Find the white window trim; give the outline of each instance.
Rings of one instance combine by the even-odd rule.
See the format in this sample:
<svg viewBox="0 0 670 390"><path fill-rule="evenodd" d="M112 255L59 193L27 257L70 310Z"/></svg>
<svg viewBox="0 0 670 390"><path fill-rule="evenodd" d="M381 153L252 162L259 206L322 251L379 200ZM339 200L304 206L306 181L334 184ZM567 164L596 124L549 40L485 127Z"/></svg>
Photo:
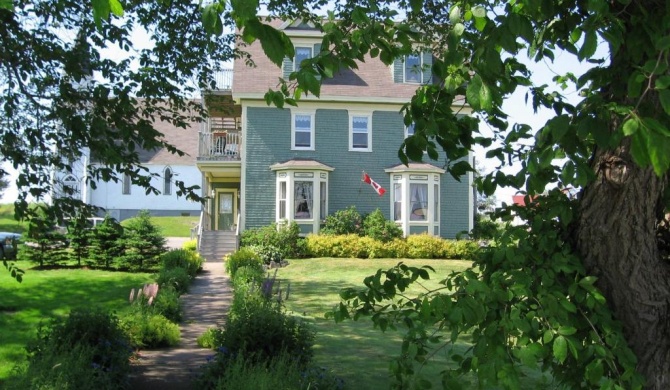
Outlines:
<svg viewBox="0 0 670 390"><path fill-rule="evenodd" d="M363 112L349 111L349 151L356 152L372 152L372 112ZM354 117L367 117L368 121L368 127L367 131L368 139L367 148L354 148L353 143L353 121Z"/></svg>
<svg viewBox="0 0 670 390"><path fill-rule="evenodd" d="M404 56L403 67L403 83L412 84L422 84L423 82L423 57L422 53L415 54L417 57L418 55L419 63L418 69L419 73L419 81L407 81L407 59L408 55Z"/></svg>
<svg viewBox="0 0 670 390"><path fill-rule="evenodd" d="M315 151L315 111L295 111L291 110L291 150L298 150ZM310 116L310 147L302 147L296 146L296 138L295 117L298 115Z"/></svg>
<svg viewBox="0 0 670 390"><path fill-rule="evenodd" d="M405 236L409 236L412 226L425 226L428 234L433 235L436 230L439 231L441 220L440 216L442 204L441 199L435 200L434 185L437 184L438 188L438 196L442 197L440 174L434 172L417 170L415 171L390 172L390 184L390 188L394 189L394 184L398 183L401 184L401 219L396 221L400 226ZM427 214L425 220L411 220L411 184L427 184ZM394 211L395 192L391 190L390 203L390 210ZM415 176L427 176L427 180L417 180L410 177ZM435 210L436 203L439 209ZM391 218L395 217L392 214Z"/></svg>
<svg viewBox="0 0 670 390"><path fill-rule="evenodd" d="M276 197L275 201L276 217L276 222L290 222L294 221L301 225L312 225L312 232L318 233L321 221L327 216L329 207L329 199L328 195L329 187L329 175L327 171L321 170L299 169L283 169L276 172ZM312 203L311 218L299 219L295 219L295 182L312 182ZM286 218L280 218L280 212L279 208L280 202L280 182L286 182ZM326 215L321 215L321 202L320 185L323 181L326 186L326 202L325 209ZM312 177L301 177L306 174L313 174Z"/></svg>
<svg viewBox="0 0 670 390"><path fill-rule="evenodd" d="M409 132L409 128L412 127L414 127L415 130L415 123L412 123L408 126L404 126L404 138L406 139L410 136Z"/></svg>

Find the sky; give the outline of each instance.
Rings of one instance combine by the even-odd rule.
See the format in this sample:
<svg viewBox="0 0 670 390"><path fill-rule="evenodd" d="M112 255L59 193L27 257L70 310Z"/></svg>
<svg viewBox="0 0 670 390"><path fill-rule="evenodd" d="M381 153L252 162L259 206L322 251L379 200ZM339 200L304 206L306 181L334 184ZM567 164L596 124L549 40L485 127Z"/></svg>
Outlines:
<svg viewBox="0 0 670 390"><path fill-rule="evenodd" d="M552 85L552 78L558 74L563 74L571 72L579 76L591 67L586 64L578 62L573 55L558 52L554 62L543 61L536 63L527 58L518 58L527 65L533 74L532 78L535 85L547 84ZM503 111L509 115L510 126L515 123L524 123L529 125L535 130L539 130L544 124L549 119L554 115L553 111L545 109L534 114L531 104L525 104L525 97L526 89L519 89L516 93L506 99L503 105ZM4 167L9 173L10 186L2 195L0 203L11 203L19 196L15 184L17 172L5 162ZM482 166L486 173L491 172L497 165L495 161L488 161L485 157L486 150L477 147L474 151L478 164ZM150 43L146 32L140 31L133 31L132 40L135 47L140 48L148 47ZM495 194L498 205L502 202L510 202L516 190L499 188ZM556 90L567 98L573 104L578 102L580 98L577 92L573 90L560 90L557 86L551 89ZM119 58L126 55L117 48L111 48L102 52L102 56L109 56L113 58ZM484 136L491 133L483 122L480 126L480 130ZM513 173L519 167L510 167L503 170L507 173ZM604 51L605 45L601 44L599 48L600 55Z"/></svg>

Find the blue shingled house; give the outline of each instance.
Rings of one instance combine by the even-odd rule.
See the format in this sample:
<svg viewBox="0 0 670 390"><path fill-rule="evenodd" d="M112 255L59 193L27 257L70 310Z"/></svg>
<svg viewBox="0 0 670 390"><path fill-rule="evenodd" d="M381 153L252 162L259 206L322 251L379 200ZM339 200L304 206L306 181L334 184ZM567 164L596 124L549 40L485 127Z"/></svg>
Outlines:
<svg viewBox="0 0 670 390"><path fill-rule="evenodd" d="M277 108L266 104L263 94L276 86L280 77L287 78L296 63L315 54L320 48L320 33L303 23L274 20L269 23L287 33L295 47L295 59L286 58L281 70L266 57L257 42L244 48L255 61L256 67L247 66L244 59L237 59L232 69L221 73L215 90L206 92L204 100L212 115L200 130L197 166L203 174L203 192L211 197L203 212L203 236L223 235L284 220L297 222L304 234L317 233L324 218L335 211L354 205L363 214L378 208L401 227L406 235L422 233L452 238L459 232L471 230L473 221L472 175L455 180L441 168L441 163L411 163L408 167L399 163L397 151L404 138L413 132L412 126L406 127L399 110L408 102L420 84L430 82L431 54L407 56L390 67L371 57L358 64L359 69L341 72L331 79L324 79L320 97L306 96L294 107ZM361 179L363 171L387 191L382 196Z"/></svg>

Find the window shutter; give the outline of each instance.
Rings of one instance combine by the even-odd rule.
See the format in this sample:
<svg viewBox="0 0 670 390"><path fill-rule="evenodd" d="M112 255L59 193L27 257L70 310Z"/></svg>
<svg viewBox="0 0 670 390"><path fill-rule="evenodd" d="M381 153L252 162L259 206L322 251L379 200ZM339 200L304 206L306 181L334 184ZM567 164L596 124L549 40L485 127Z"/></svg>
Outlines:
<svg viewBox="0 0 670 390"><path fill-rule="evenodd" d="M290 79L289 78L290 73L292 73L293 69L293 59L286 57L285 57L283 61L283 78L286 80Z"/></svg>
<svg viewBox="0 0 670 390"><path fill-rule="evenodd" d="M433 58L432 53L428 52L423 52L422 55L423 68L422 69L422 80L424 84L430 82L432 78L432 70Z"/></svg>
<svg viewBox="0 0 670 390"><path fill-rule="evenodd" d="M315 44L314 43L313 52L313 57L317 57L319 54L321 50L321 44L319 43ZM317 74L316 78L319 80L321 80L321 75L319 74Z"/></svg>
<svg viewBox="0 0 670 390"><path fill-rule="evenodd" d="M404 81L404 73L403 75L404 67L404 63L403 58L397 58L394 60L393 67L393 79L395 83L403 83Z"/></svg>

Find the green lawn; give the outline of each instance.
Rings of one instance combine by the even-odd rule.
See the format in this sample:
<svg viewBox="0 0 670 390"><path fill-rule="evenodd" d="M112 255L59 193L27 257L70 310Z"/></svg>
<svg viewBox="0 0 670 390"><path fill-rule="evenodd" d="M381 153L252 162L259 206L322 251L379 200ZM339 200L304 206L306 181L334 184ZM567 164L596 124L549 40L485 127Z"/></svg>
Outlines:
<svg viewBox="0 0 670 390"><path fill-rule="evenodd" d="M43 320L68 313L71 309L79 307L101 307L118 312L127 308L130 289L138 287L153 280L151 274L144 273L132 274L128 273L77 269L69 269L42 271L29 270L30 264L25 261L17 264L26 271L22 283L17 283L2 266L0 273L0 389L3 380L7 378L13 366L25 357L24 345L36 334L37 325Z"/></svg>
<svg viewBox="0 0 670 390"><path fill-rule="evenodd" d="M156 226L157 226L164 237L190 237L190 229L197 224L199 220L199 216L193 216L183 217L179 216L167 217L159 217L151 216L151 222ZM133 218L124 220L121 224L125 227Z"/></svg>
<svg viewBox="0 0 670 390"><path fill-rule="evenodd" d="M332 320L326 320L323 316L339 302L339 291L345 287L362 287L364 277L373 274L380 268L387 269L399 263L398 259L369 260L324 258L291 260L289 266L279 270L278 274L283 290L290 281L290 298L286 303L286 307L311 322L317 333L315 348L315 358L318 365L331 369L347 383L347 388L356 389L381 389L389 387L389 360L399 355L402 338L401 332L388 331L384 333L372 327L372 322L366 317L356 322L348 321L337 324ZM464 261L438 260L406 260L405 263L413 266L430 265L437 271L426 285L435 287L439 279L454 270L462 270L471 263ZM435 388L441 388L439 381L439 372L447 362L445 356L437 354L430 365L423 369L424 376L431 379ZM468 344L460 344L456 348L466 348Z"/></svg>
<svg viewBox="0 0 670 390"><path fill-rule="evenodd" d="M27 223L23 222L16 221L14 218L14 204L0 204L0 232L9 232L24 233L27 229Z"/></svg>

